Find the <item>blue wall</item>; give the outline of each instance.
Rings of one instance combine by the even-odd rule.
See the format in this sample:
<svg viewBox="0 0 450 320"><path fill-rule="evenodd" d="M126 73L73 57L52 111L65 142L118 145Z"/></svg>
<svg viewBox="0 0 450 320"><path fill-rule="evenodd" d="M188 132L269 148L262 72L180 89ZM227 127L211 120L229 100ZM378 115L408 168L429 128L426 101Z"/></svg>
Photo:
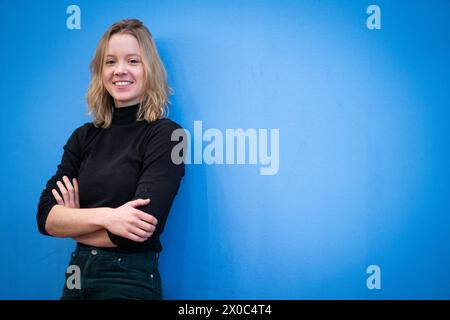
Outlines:
<svg viewBox="0 0 450 320"><path fill-rule="evenodd" d="M1 190L2 202L0 232L0 299L55 299L59 297L70 252L75 248L73 240L44 237L37 232L35 216L40 193L60 162L63 146L74 129L89 120L84 98L90 76L88 67L101 34L115 21L129 17L142 19L154 35L174 91L170 116L193 134L194 120L202 121L203 129L279 129L279 171L276 175L260 176L260 164L222 165L190 164L170 214L163 239L161 271L166 299L333 299L450 298L449 138L450 46L450 2L445 0L411 1L149 1L0 1L0 11L2 48L0 52L2 77L1 102L2 124ZM381 30L368 30L366 9L371 3L381 7ZM81 8L81 29L68 30L66 8L73 3ZM381 267L381 289L368 290L366 268L372 264Z"/></svg>

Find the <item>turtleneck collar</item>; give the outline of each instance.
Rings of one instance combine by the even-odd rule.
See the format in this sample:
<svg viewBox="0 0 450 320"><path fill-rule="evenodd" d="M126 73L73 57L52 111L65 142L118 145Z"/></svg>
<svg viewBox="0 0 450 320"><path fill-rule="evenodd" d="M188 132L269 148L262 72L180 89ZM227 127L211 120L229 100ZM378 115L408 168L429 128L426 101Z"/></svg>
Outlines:
<svg viewBox="0 0 450 320"><path fill-rule="evenodd" d="M139 104L135 104L135 105L121 107L119 108L113 106L112 110L113 114L112 124L115 125L130 124L136 122L138 109L139 109Z"/></svg>

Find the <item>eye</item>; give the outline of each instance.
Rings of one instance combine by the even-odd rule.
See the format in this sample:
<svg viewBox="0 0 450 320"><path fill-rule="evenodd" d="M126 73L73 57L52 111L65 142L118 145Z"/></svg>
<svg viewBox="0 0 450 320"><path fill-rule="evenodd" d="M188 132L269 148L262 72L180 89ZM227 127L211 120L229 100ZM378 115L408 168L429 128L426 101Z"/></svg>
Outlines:
<svg viewBox="0 0 450 320"><path fill-rule="evenodd" d="M114 60L108 60L104 63L107 64L113 64L114 62Z"/></svg>
<svg viewBox="0 0 450 320"><path fill-rule="evenodd" d="M131 59L129 62L132 64L138 64L140 61L136 59Z"/></svg>

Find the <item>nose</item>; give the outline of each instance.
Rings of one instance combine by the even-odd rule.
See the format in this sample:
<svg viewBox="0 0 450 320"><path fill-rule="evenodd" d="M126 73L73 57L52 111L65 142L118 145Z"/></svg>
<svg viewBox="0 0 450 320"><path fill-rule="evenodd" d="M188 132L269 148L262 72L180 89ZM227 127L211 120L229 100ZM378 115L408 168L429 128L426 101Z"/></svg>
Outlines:
<svg viewBox="0 0 450 320"><path fill-rule="evenodd" d="M127 73L126 64L119 62L116 64L116 68L114 70L114 75L122 75Z"/></svg>

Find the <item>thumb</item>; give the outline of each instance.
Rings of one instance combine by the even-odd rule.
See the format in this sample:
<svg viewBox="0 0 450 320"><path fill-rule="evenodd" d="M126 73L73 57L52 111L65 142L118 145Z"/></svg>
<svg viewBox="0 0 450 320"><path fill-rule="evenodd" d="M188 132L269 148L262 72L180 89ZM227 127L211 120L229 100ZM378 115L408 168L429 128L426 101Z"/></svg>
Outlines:
<svg viewBox="0 0 450 320"><path fill-rule="evenodd" d="M144 205L148 205L150 201L150 199L134 199L136 200L129 201L128 204L129 205L133 207L144 206Z"/></svg>

